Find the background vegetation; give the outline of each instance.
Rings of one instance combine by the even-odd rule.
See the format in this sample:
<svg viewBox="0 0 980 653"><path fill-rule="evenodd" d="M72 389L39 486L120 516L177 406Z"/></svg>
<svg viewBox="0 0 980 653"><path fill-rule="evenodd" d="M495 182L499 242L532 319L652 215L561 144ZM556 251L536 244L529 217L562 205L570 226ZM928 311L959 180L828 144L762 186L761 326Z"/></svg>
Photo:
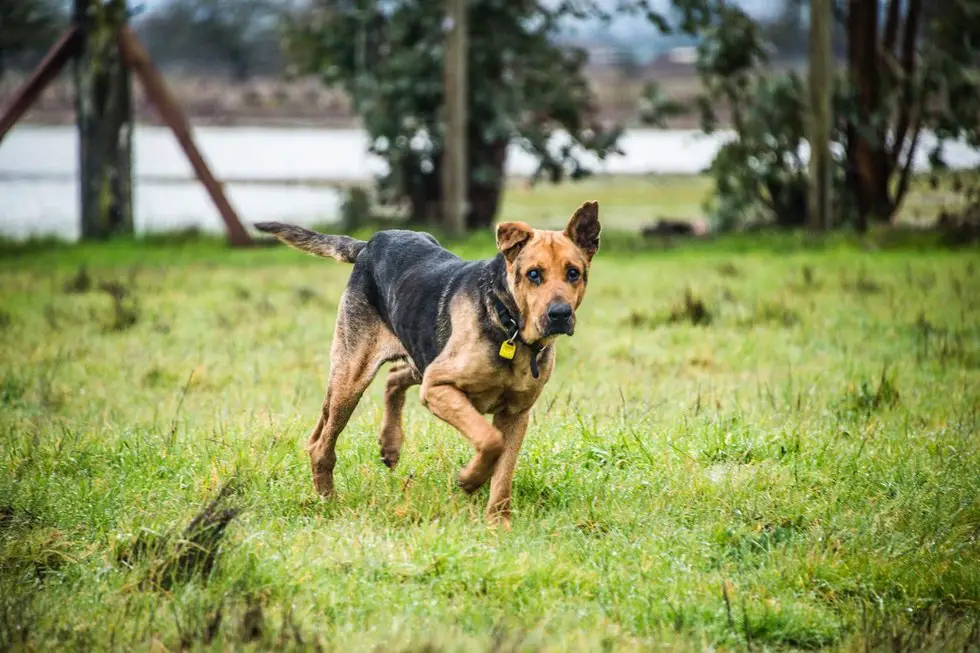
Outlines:
<svg viewBox="0 0 980 653"><path fill-rule="evenodd" d="M747 13L750 4L709 0L538 2L503 3L477 0L469 4L475 28L470 38L469 227L487 227L497 217L508 143L517 142L540 162L532 180L584 179L596 161L617 153L623 125L641 120L661 127L686 110L695 113L706 133L730 125L736 138L721 150L711 167L717 193L710 210L715 228L734 229L767 225L796 228L806 223L808 183L806 164L808 102L806 87L795 68L805 65L808 1L784 0L764 12ZM411 222L437 226L442 219L441 174L443 141L443 12L440 3L317 0L299 3L282 0L175 0L133 19L153 55L170 70L222 70L240 85L256 75L311 76L344 95L368 134L371 150L387 161L390 171L379 179L375 202L397 209ZM944 149L952 141L980 146L979 5L972 0L837 0L834 39L841 71L834 89L835 225L865 230L874 222L894 223L908 194L917 153L924 147L935 170L945 169ZM700 91L680 91L675 83L649 85L641 102L624 107L606 97L640 85L639 26L602 67L588 57L604 55L594 34L617 21L646 25L646 38L656 43L696 43ZM15 0L0 10L0 62L35 60L65 19L51 0ZM263 90L256 86L243 95L243 105L313 103L332 115L347 103L313 88ZM976 226L980 212L980 185L960 186L970 206L956 219ZM671 76L669 63L644 73L658 82ZM580 36L583 24L593 31L591 37Z"/></svg>

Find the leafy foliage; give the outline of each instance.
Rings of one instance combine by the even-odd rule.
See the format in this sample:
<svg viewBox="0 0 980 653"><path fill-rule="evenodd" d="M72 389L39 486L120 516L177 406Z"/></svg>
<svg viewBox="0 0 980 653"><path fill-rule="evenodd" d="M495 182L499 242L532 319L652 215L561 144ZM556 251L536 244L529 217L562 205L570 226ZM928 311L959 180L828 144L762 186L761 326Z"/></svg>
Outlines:
<svg viewBox="0 0 980 653"><path fill-rule="evenodd" d="M154 60L163 66L179 65L191 69L202 67L225 69L234 79L242 81L258 73L277 74L282 71L283 59L276 27L279 15L285 10L285 0L173 0L160 4L136 23L138 33Z"/></svg>
<svg viewBox="0 0 980 653"><path fill-rule="evenodd" d="M44 51L54 43L65 22L65 14L56 0L4 0L0 5L0 79L10 66L23 67L31 65L43 55Z"/></svg>
<svg viewBox="0 0 980 653"><path fill-rule="evenodd" d="M719 228L726 229L773 222L780 226L800 226L805 223L807 212L808 173L803 154L806 141L806 94L803 82L796 73L768 74L769 54L759 24L736 5L721 5L707 24L699 27L703 39L699 46L697 68L706 92L696 102L702 129L711 134L720 126L719 109L727 109L737 137L721 147L709 170L718 190L713 217ZM843 174L835 174L838 187L843 183Z"/></svg>
<svg viewBox="0 0 980 653"><path fill-rule="evenodd" d="M557 46L554 39L563 18L608 17L597 3L477 0L468 3L471 28L469 34L469 197L468 226L488 225L495 216L502 184L508 144L513 140L540 162L534 178L556 182L588 176L586 152L601 159L616 152L620 129L597 123L593 95L583 74L585 52ZM441 207L441 167L445 124L443 113L444 23L443 4L421 0L315 0L310 7L295 14L286 26L288 50L299 71L318 74L326 84L342 86L349 94L371 138L371 150L389 163L389 171L380 181L380 199L387 204L408 205L411 217L417 221L437 222ZM623 8L635 12L643 9L643 3L629 3Z"/></svg>
<svg viewBox="0 0 980 653"><path fill-rule="evenodd" d="M945 0L925 6L921 0L876 2L837 2L838 31L847 33L848 72L838 79L833 90L834 123L831 138L835 144L833 177L837 225L852 224L863 230L871 219L893 221L909 189L914 153L921 144L922 133L931 132L937 137L929 159L935 167L944 167L944 145L960 138L973 147L980 147L980 76L976 72L980 57L980 5L966 0ZM696 102L705 132L718 129L718 108L728 109L736 138L722 148L710 169L718 190L714 218L725 229L768 221L783 226L804 225L807 212L808 173L801 154L806 151L807 89L795 72L775 75L767 69L769 44L760 25L735 5L676 0L688 17L678 23L683 30L700 35L698 70L706 91ZM656 112L643 118L656 124Z"/></svg>
<svg viewBox="0 0 980 653"><path fill-rule="evenodd" d="M939 0L927 8L927 23L924 27L925 34L918 42L923 63L918 82L921 88L917 96L924 115L923 121L939 140L929 159L938 167L944 167L943 146L949 141L962 139L975 148L980 148L980 46L980 4L966 0Z"/></svg>
<svg viewBox="0 0 980 653"><path fill-rule="evenodd" d="M718 126L717 107L721 104L729 109L737 138L723 146L709 170L717 185L718 195L715 217L721 228L732 228L741 223L764 221L771 216L778 224L789 226L803 224L806 214L807 169L800 153L805 137L805 110L803 85L795 73L768 78L764 70L768 57L757 24L737 6L724 6L718 11L715 21L703 30L704 39L698 49L698 69L707 93L699 103L702 127L709 133Z"/></svg>

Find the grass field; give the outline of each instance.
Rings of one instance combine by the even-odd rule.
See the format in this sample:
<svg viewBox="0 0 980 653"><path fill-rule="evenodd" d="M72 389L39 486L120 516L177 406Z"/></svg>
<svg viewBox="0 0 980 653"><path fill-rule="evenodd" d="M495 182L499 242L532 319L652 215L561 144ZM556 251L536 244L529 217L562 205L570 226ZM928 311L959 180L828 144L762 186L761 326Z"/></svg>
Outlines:
<svg viewBox="0 0 980 653"><path fill-rule="evenodd" d="M514 181L508 187L504 205L508 216L538 225L543 223L557 228L565 217L553 209L569 203L569 197L600 197L607 223L617 229L635 231L663 219L686 220L706 219L710 214L711 206L705 207L705 200L712 199L713 181L707 175L636 175L632 176L598 176L573 184L554 185L542 184L530 188L526 183ZM898 221L907 225L931 225L942 210L961 211L964 204L963 194L952 191L958 183L975 184L979 174L973 170L939 174L939 184L933 189L928 175L917 175L913 180L910 191L899 212Z"/></svg>
<svg viewBox="0 0 980 653"><path fill-rule="evenodd" d="M980 265L975 252L910 247L874 250L844 239L807 247L794 235L755 241L731 238L697 246L626 251L615 236L597 257L576 334L559 345L557 371L537 408L516 474L514 531L493 532L481 520L487 490L468 497L454 488L455 473L470 455L464 440L417 405L417 388L409 393L403 461L393 474L380 463L376 441L382 413L381 385L373 384L339 443L336 501L315 499L303 443L320 408L337 299L350 269L280 248L230 252L214 241L155 239L138 243L4 250L0 274L0 650L306 648L358 650L753 650L799 648L978 650L980 642ZM538 220L545 204L510 200L508 215ZM486 235L456 246L469 257L493 253ZM614 223L616 194L593 188Z"/></svg>

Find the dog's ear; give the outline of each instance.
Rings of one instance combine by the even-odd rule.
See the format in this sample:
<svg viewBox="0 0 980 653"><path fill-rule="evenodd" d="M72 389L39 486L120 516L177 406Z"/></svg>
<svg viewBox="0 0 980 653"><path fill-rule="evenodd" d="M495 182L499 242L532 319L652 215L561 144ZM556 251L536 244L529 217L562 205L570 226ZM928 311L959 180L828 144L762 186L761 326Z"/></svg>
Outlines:
<svg viewBox="0 0 980 653"><path fill-rule="evenodd" d="M598 201L591 201L583 204L575 213L570 220L564 232L566 236L582 250L590 261L599 249L599 243L601 227L598 216Z"/></svg>
<svg viewBox="0 0 980 653"><path fill-rule="evenodd" d="M513 262L517 256L533 235L533 229L527 224L523 222L506 222L498 225L496 231L496 241L497 249L504 255L508 262Z"/></svg>

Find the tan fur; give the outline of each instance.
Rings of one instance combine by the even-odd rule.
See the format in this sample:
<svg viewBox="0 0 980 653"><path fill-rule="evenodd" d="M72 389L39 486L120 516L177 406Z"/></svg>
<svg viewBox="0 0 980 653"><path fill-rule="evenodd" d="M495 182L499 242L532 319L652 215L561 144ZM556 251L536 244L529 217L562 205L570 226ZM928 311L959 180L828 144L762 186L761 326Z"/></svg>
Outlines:
<svg viewBox="0 0 980 653"><path fill-rule="evenodd" d="M528 342L535 342L541 339L546 320L547 307L558 299L577 309L584 297L586 283L584 277L575 283L568 282L565 275L568 267L574 267L584 274L589 266L589 259L567 236L560 232L535 230L519 252L507 264L509 288L517 303L519 312L527 318L521 336ZM533 268L540 270L544 280L539 286L532 285L526 278L527 271Z"/></svg>

